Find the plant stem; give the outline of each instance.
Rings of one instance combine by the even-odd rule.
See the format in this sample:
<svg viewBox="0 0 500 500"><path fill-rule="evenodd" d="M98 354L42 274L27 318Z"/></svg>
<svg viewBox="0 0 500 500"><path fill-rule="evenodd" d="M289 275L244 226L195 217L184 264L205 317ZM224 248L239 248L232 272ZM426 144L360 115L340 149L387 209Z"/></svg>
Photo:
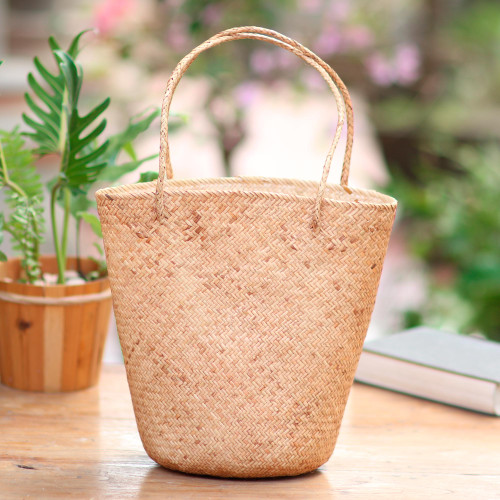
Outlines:
<svg viewBox="0 0 500 500"><path fill-rule="evenodd" d="M70 191L67 187L63 188L64 204L64 209L63 228L61 242L61 251L66 268L67 251L68 239L69 228L70 206Z"/></svg>
<svg viewBox="0 0 500 500"><path fill-rule="evenodd" d="M33 256L35 260L39 263L40 253L40 236L38 224L35 216L32 217L32 222L33 230L36 236L34 239L33 246ZM40 273L40 277L44 276L43 275L41 271Z"/></svg>
<svg viewBox="0 0 500 500"><path fill-rule="evenodd" d="M23 189L10 179L7 168L3 147L0 140L0 162L4 181L4 185L8 187L14 191L22 197L26 199L28 198L26 194Z"/></svg>
<svg viewBox="0 0 500 500"><path fill-rule="evenodd" d="M51 220L53 239L54 246L56 254L57 263L58 267L58 277L57 284L65 284L65 272L66 264L65 259L62 253L58 234L56 212L56 205L57 195L61 185L59 180L53 187L51 191L50 207L51 213Z"/></svg>
<svg viewBox="0 0 500 500"><path fill-rule="evenodd" d="M85 277L81 267L80 248L80 240L81 222L81 218L77 218L75 226L76 230L76 265L78 274L83 278Z"/></svg>
<svg viewBox="0 0 500 500"><path fill-rule="evenodd" d="M53 234L54 245L56 253L58 268L58 277L57 284L65 284L66 256L68 232L70 193L67 187L62 186L60 179L54 186L51 193L51 214ZM68 91L66 87L64 90L62 107L61 112L61 128L59 140L59 149L61 156L60 169L60 173L64 173L67 167L69 152L68 119L67 107L68 105ZM64 197L64 215L63 224L62 241L59 241L59 237L56 225L57 223L55 212L56 202L58 192L60 188L64 189L63 195Z"/></svg>

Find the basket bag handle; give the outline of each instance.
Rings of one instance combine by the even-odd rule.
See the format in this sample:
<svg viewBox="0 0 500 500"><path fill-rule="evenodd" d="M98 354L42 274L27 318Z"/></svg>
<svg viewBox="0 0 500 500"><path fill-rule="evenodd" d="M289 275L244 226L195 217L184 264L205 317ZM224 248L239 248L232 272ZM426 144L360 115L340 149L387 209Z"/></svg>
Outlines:
<svg viewBox="0 0 500 500"><path fill-rule="evenodd" d="M347 115L347 139L340 184L347 192L351 193L348 184L349 171L353 139L353 115L352 104L349 93L345 85L335 71L317 55L296 41L273 30L250 26L229 29L221 32L202 43L185 56L176 66L168 82L163 99L161 118L159 173L156 186L156 206L157 216L160 221L165 217L164 210L164 180L173 178L168 139L168 119L171 102L176 88L185 72L201 53L210 48L228 41L243 39L252 39L265 41L285 49L295 54L318 71L328 84L335 97L338 113L338 120L335 135L332 141L324 164L322 176L317 192L311 225L315 229L319 224L323 198L334 152L339 141L344 122L344 116Z"/></svg>

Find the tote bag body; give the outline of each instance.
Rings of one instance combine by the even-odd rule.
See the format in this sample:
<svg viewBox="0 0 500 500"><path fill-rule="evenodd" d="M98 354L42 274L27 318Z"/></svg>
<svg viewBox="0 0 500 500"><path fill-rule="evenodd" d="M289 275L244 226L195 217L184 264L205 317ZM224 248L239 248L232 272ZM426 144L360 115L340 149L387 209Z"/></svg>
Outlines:
<svg viewBox="0 0 500 500"><path fill-rule="evenodd" d="M163 107L159 181L100 190L97 195L115 312L138 429L147 454L164 467L187 472L229 477L261 477L302 474L326 462L332 453L374 305L376 293L396 209L396 200L373 191L348 188L347 184L352 134L352 111L347 89L329 66L297 42L264 28L246 27L224 31L198 47L179 64L169 81ZM333 89L339 106L339 123L320 182L244 177L240 178L172 180L168 143L168 112L173 93L183 73L199 53L218 43L243 37L275 42L317 67ZM347 112L348 126L347 152L340 185L326 184L331 158Z"/></svg>

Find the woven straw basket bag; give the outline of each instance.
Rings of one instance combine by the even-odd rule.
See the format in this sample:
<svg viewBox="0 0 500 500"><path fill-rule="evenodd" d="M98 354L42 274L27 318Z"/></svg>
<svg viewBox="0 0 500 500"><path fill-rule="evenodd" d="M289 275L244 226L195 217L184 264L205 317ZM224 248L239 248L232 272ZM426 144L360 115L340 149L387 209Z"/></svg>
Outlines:
<svg viewBox="0 0 500 500"><path fill-rule="evenodd" d="M350 95L336 73L319 57L295 41L276 32L262 28L244 27L225 30L197 47L178 64L168 82L163 103L159 181L104 189L96 192L116 317L138 429L144 446L151 458L165 467L186 472L227 477L259 477L301 474L313 470L328 460L333 450L371 315L397 203L387 195L347 187L353 130ZM292 52L319 71L335 94L340 118L320 183L291 180L247 177L218 179L173 180L168 145L168 115L172 96L184 72L201 52L224 42L241 39L263 40ZM340 186L326 184L332 157L341 132L347 114L348 139Z"/></svg>

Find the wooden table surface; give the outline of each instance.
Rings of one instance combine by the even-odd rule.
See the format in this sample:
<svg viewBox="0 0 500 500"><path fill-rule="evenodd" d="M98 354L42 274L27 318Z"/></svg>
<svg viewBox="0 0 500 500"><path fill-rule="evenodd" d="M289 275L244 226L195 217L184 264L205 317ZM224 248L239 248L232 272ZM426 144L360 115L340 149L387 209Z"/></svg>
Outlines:
<svg viewBox="0 0 500 500"><path fill-rule="evenodd" d="M500 419L449 407L357 384L353 388L335 452L329 462L317 471L300 477L259 480L228 480L193 476L166 470L154 463L144 452L137 432L123 366L105 366L99 387L79 392L63 394L42 394L21 392L4 387L0 387L0 499L43 498L108 498L229 499L310 498L395 499L450 498L478 500L500 499Z"/></svg>

